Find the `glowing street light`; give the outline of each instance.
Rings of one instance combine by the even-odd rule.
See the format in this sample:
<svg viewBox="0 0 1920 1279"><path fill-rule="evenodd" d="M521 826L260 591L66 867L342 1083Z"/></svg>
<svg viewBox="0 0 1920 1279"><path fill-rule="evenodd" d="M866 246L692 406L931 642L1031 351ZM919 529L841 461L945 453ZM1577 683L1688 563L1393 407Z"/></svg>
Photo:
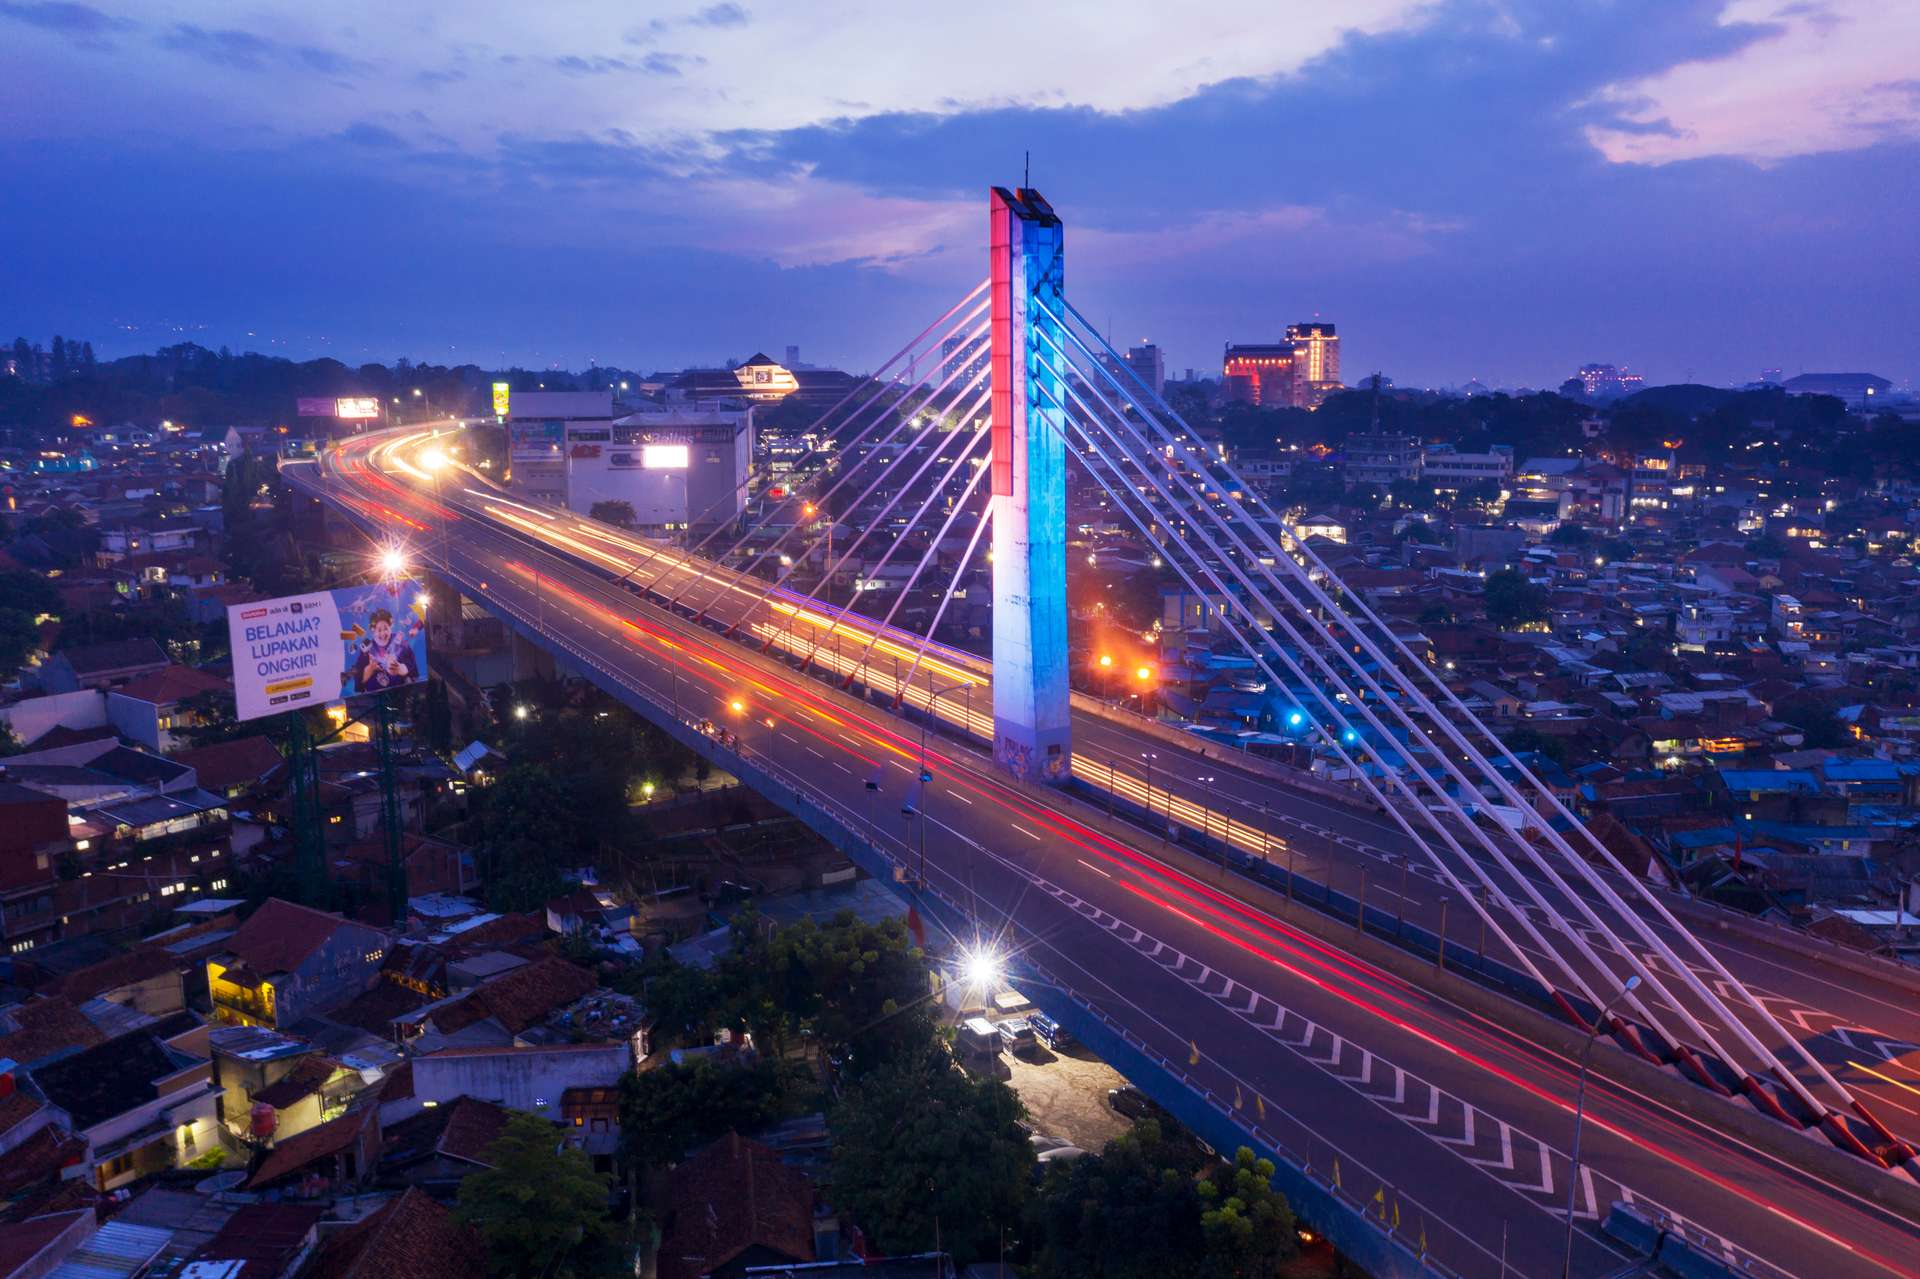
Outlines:
<svg viewBox="0 0 1920 1279"><path fill-rule="evenodd" d="M1004 974L1004 966L1000 956L991 947L976 944L962 953L959 975L967 988L990 991L998 986Z"/></svg>
<svg viewBox="0 0 1920 1279"><path fill-rule="evenodd" d="M513 713L515 719L523 721L529 717L530 713L530 708L524 704L514 706Z"/></svg>
<svg viewBox="0 0 1920 1279"><path fill-rule="evenodd" d="M1111 654L1101 654L1098 659L1098 665L1103 668L1111 668L1114 663Z"/></svg>
<svg viewBox="0 0 1920 1279"><path fill-rule="evenodd" d="M450 462L447 454L442 448L434 447L423 451L419 458L419 462L422 467L430 471L437 471L445 467Z"/></svg>
<svg viewBox="0 0 1920 1279"><path fill-rule="evenodd" d="M396 547L388 547L381 552L378 560L381 573L389 579L398 578L406 571L408 562L404 552Z"/></svg>
<svg viewBox="0 0 1920 1279"><path fill-rule="evenodd" d="M643 782L641 788L643 798L650 801L656 790L656 785L653 781L649 780Z"/></svg>
<svg viewBox="0 0 1920 1279"><path fill-rule="evenodd" d="M1148 682L1152 680L1154 675L1153 667L1142 665L1135 672L1136 678L1142 682Z"/></svg>
<svg viewBox="0 0 1920 1279"><path fill-rule="evenodd" d="M736 715L745 711L745 704L743 700L735 698L730 703L730 708Z"/></svg>

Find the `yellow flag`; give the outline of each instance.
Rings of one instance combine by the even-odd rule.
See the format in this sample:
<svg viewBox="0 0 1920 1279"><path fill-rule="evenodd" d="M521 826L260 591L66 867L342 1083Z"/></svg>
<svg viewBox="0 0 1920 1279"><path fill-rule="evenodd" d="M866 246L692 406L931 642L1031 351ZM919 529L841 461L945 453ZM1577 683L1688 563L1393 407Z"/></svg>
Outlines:
<svg viewBox="0 0 1920 1279"><path fill-rule="evenodd" d="M1266 1118L1266 1112L1263 1097L1256 1093L1256 1106L1260 1119L1264 1121Z"/></svg>
<svg viewBox="0 0 1920 1279"><path fill-rule="evenodd" d="M1200 1051L1197 1044L1197 1040L1190 1041L1191 1051L1188 1064L1196 1066L1200 1063Z"/></svg>
<svg viewBox="0 0 1920 1279"><path fill-rule="evenodd" d="M1240 1087L1237 1083L1234 1102L1234 1108L1238 1110L1243 1108L1243 1095Z"/></svg>
<svg viewBox="0 0 1920 1279"><path fill-rule="evenodd" d="M1397 1197L1393 1204L1392 1219L1392 1229L1397 1232L1400 1227L1401 1221L1401 1215Z"/></svg>
<svg viewBox="0 0 1920 1279"><path fill-rule="evenodd" d="M1423 1220L1420 1227L1419 1248L1420 1255L1424 1257L1427 1251L1427 1239Z"/></svg>
<svg viewBox="0 0 1920 1279"><path fill-rule="evenodd" d="M1341 1181L1340 1163L1337 1157L1333 1161L1333 1180L1336 1188L1343 1188Z"/></svg>
<svg viewBox="0 0 1920 1279"><path fill-rule="evenodd" d="M1386 1204L1384 1192L1384 1185L1376 1191L1373 1201L1380 1206L1382 1218L1383 1222L1386 1218Z"/></svg>

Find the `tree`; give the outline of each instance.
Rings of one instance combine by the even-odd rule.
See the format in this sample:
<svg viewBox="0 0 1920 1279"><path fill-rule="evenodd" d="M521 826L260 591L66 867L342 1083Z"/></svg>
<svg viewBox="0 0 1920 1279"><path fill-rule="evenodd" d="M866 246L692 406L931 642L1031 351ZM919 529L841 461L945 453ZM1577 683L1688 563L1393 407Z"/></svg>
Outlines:
<svg viewBox="0 0 1920 1279"><path fill-rule="evenodd" d="M1552 545L1574 547L1583 546L1590 542L1592 535L1585 526L1575 523L1564 523L1557 526L1549 536L1548 540Z"/></svg>
<svg viewBox="0 0 1920 1279"><path fill-rule="evenodd" d="M69 365L67 344L62 336L56 334L52 340L50 373L52 381L57 382L64 380L69 371Z"/></svg>
<svg viewBox="0 0 1920 1279"><path fill-rule="evenodd" d="M753 934L722 966L737 990L755 992L743 1015L760 1036L771 1036L778 1048L790 1030L806 1032L831 1054L845 1057L847 1068L856 1074L923 1053L933 1038L928 966L899 918L869 923L844 910L822 927L807 919L766 934Z"/></svg>
<svg viewBox="0 0 1920 1279"><path fill-rule="evenodd" d="M182 706L188 713L188 724L180 733L191 747L203 747L254 735L262 730L252 722L237 720L234 694L223 690L209 690L194 694L183 701Z"/></svg>
<svg viewBox="0 0 1920 1279"><path fill-rule="evenodd" d="M1568 744L1565 738L1522 727L1512 729L1502 734L1501 739L1512 754L1519 755L1529 752L1536 752L1564 768L1568 760Z"/></svg>
<svg viewBox="0 0 1920 1279"><path fill-rule="evenodd" d="M482 1232L488 1247L490 1273L514 1279L572 1279L615 1274L620 1262L615 1234L607 1212L607 1188L584 1153L565 1146L554 1124L536 1115L514 1111L487 1152L493 1166L468 1175L459 1183L459 1217Z"/></svg>
<svg viewBox="0 0 1920 1279"><path fill-rule="evenodd" d="M961 1267L997 1253L1001 1230L1019 1223L1031 1189L1032 1149L1018 1124L1026 1112L1018 1097L1002 1081L968 1079L942 1055L928 1054L918 1060L883 1066L860 1079L828 1115L832 1137L831 1178L837 1202L851 1212L882 1251L904 1253L931 1251L937 1239Z"/></svg>
<svg viewBox="0 0 1920 1279"><path fill-rule="evenodd" d="M60 593L50 580L26 569L0 573L0 600L6 601L0 608L0 670L9 672L19 667L39 643L39 618L43 615L58 615L61 610Z"/></svg>
<svg viewBox="0 0 1920 1279"><path fill-rule="evenodd" d="M1489 622L1504 629L1545 620L1548 616L1550 597L1546 589L1534 584L1519 570L1503 569L1487 576L1483 594L1483 607Z"/></svg>
<svg viewBox="0 0 1920 1279"><path fill-rule="evenodd" d="M635 510L631 503L625 500L614 499L595 502L590 507L589 515L591 519L623 527L631 527L636 523L637 517Z"/></svg>
<svg viewBox="0 0 1920 1279"><path fill-rule="evenodd" d="M1232 1168L1219 1168L1200 1184L1199 1193L1204 1207L1201 1222L1208 1260L1207 1273L1244 1279L1270 1279L1280 1273L1282 1263L1293 1256L1298 1247L1293 1214L1285 1197L1273 1189L1274 1164L1263 1158L1256 1158L1250 1148L1240 1147Z"/></svg>
<svg viewBox="0 0 1920 1279"><path fill-rule="evenodd" d="M1028 1218L1035 1273L1041 1279L1073 1279L1090 1273L1112 1279L1186 1279L1209 1274L1201 1222L1202 1207L1193 1167L1184 1162L1194 1146L1167 1144L1158 1121L1144 1120L1110 1143L1099 1154L1051 1164L1032 1202Z"/></svg>
<svg viewBox="0 0 1920 1279"><path fill-rule="evenodd" d="M793 1112L806 1092L802 1085L810 1078L796 1063L764 1057L734 1062L700 1061L684 1065L664 1065L655 1069L623 1076L620 1083L621 1153L628 1166L663 1168L679 1162L693 1151L731 1130L754 1129Z"/></svg>

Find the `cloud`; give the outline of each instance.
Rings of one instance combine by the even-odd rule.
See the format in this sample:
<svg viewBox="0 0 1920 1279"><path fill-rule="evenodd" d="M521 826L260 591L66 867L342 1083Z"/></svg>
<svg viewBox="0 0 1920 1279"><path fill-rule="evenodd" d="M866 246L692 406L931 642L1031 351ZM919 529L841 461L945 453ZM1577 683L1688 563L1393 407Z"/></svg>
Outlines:
<svg viewBox="0 0 1920 1279"><path fill-rule="evenodd" d="M339 140L360 147L383 149L399 149L407 145L400 135L384 127L366 122L357 122L336 135Z"/></svg>
<svg viewBox="0 0 1920 1279"><path fill-rule="evenodd" d="M219 66L248 71L260 71L275 68L301 70L334 77L361 75L371 69L367 62L317 45L289 44L235 28L208 28L190 23L179 23L161 37L163 47Z"/></svg>
<svg viewBox="0 0 1920 1279"><path fill-rule="evenodd" d="M724 2L711 5L701 10L687 20L691 25L713 28L730 28L746 26L750 19L750 11L738 3Z"/></svg>
<svg viewBox="0 0 1920 1279"><path fill-rule="evenodd" d="M655 51L636 61L623 58L600 55L591 56L565 55L552 59L552 65L570 75L639 74L654 76L680 77L686 67L704 65L707 59L699 56Z"/></svg>
<svg viewBox="0 0 1920 1279"><path fill-rule="evenodd" d="M131 29L137 24L113 16L89 5L62 0L0 0L0 18L68 36L83 47L102 49L112 47L106 37L114 33Z"/></svg>

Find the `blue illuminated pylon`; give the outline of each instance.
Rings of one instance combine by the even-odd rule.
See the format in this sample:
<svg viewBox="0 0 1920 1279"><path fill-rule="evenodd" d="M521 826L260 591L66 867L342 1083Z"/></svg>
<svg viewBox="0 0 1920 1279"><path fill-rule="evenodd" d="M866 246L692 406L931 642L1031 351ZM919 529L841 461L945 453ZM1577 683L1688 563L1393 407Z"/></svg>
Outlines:
<svg viewBox="0 0 1920 1279"><path fill-rule="evenodd" d="M1063 226L1036 190L994 188L990 194L993 618L992 656L996 762L1022 781L1063 782L1070 774L1071 752L1065 556L1066 506L1063 404L1065 400L1065 339L1049 315L1063 315Z"/></svg>

